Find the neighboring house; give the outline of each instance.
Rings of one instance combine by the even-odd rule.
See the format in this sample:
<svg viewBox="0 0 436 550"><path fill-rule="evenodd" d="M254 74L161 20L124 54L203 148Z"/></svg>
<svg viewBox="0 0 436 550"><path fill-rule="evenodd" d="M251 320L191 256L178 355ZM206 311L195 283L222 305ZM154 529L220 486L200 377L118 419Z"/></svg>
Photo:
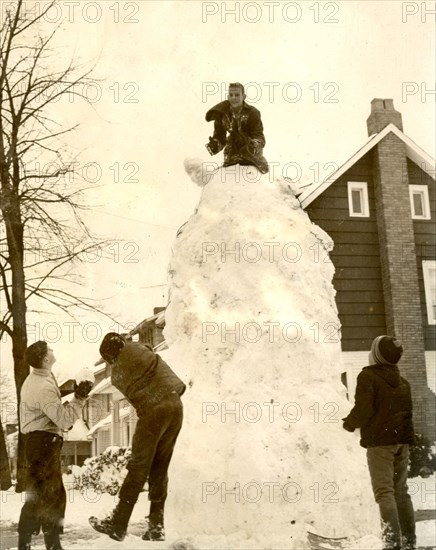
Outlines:
<svg viewBox="0 0 436 550"><path fill-rule="evenodd" d="M94 456L102 452L112 444L111 439L111 422L113 405L112 404L112 393L117 391L110 385L110 367L103 362L99 362L94 370L95 380L95 384L89 395L89 398L84 408L84 418L86 423L89 428L88 434L88 438L91 443L91 454ZM121 397L120 393L117 398Z"/></svg>
<svg viewBox="0 0 436 550"><path fill-rule="evenodd" d="M369 140L326 181L308 188L299 197L302 207L306 210L312 221L326 231L334 240L334 248L330 256L335 267L334 284L341 328L343 359L347 371L349 391L354 396L355 378L362 367L368 364L368 355L373 338L381 334L391 334L402 340L405 350L401 363L402 372L411 384L415 406L415 429L435 441L435 395L434 391L436 362L436 258L435 161L403 133L402 116L394 108L392 99L374 99L371 103L371 113L367 121Z"/></svg>
<svg viewBox="0 0 436 550"><path fill-rule="evenodd" d="M64 441L62 447L61 456L63 468L73 465L82 466L85 459L91 457L91 444L88 438L88 432L89 430L83 419L78 419L75 423L71 430L70 430L64 434Z"/></svg>
<svg viewBox="0 0 436 550"><path fill-rule="evenodd" d="M91 456L91 444L88 438L89 427L83 412L82 417L78 419L70 430L64 433L64 440L61 452L61 461L63 468L73 465L81 466L85 460ZM62 403L68 401L74 391L75 383L75 379L68 379L59 384L60 393L61 391Z"/></svg>
<svg viewBox="0 0 436 550"><path fill-rule="evenodd" d="M133 338L137 335L139 341L150 345L153 349L157 348L161 348L164 341L163 331L165 324L165 307L155 307L152 316L146 319L136 326L128 335Z"/></svg>
<svg viewBox="0 0 436 550"><path fill-rule="evenodd" d="M96 364L96 369L94 373L96 377L96 383L90 394L90 398L84 408L84 417L89 429L87 436L91 443L93 456L102 453L108 446L130 446L138 417L134 409L123 396L111 383L110 376L110 367L101 358ZM126 335L127 338L135 340L148 344L156 351L160 351L165 348L163 333L165 322L164 314L165 308L156 307L152 316L145 319Z"/></svg>

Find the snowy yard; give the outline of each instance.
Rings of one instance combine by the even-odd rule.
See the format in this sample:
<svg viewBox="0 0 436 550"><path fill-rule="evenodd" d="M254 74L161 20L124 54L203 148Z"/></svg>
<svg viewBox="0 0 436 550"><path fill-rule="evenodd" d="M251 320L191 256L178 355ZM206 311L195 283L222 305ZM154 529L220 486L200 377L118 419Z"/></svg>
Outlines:
<svg viewBox="0 0 436 550"><path fill-rule="evenodd" d="M225 537L203 535L198 537L193 533L185 533L182 529L184 511L177 512L172 505L171 493L169 497L167 520L167 541L159 543L153 542L146 542L141 539L145 524L144 519L148 512L147 494L143 493L134 511L129 528L129 534L121 544L105 536L101 536L90 528L87 519L90 515L102 515L110 511L116 501L116 497L89 492L83 495L72 489L70 482L66 480L67 498L67 507L65 531L63 541L65 549L84 550L90 549L107 550L117 549L122 550L150 549L197 550L223 550L223 548L261 550L256 544L255 540L244 540L236 532L232 538L233 547L226 546ZM12 489L1 493L1 517L0 550L14 549L17 545L16 525L25 495L14 493ZM409 480L409 491L412 495L414 506L418 519L422 516L429 517L436 512L436 473L429 478L416 478ZM436 548L436 519L418 520L417 525L418 544L420 548ZM376 550L381 548L381 541L369 535L351 545L353 549ZM45 548L41 535L36 537L33 546L36 550ZM192 541L192 546L179 544L183 541ZM428 510L425 515L421 510ZM283 549L287 547L283 541ZM274 550L280 548L275 545Z"/></svg>

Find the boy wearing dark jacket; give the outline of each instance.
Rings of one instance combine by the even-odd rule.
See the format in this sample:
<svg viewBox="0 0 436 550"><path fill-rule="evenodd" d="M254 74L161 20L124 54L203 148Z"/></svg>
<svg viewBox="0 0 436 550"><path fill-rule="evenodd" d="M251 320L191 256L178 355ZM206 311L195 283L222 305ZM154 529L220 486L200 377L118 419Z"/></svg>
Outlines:
<svg viewBox="0 0 436 550"><path fill-rule="evenodd" d="M265 140L260 112L254 107L245 103L246 96L243 85L239 83L233 83L229 85L228 99L212 107L206 114L206 121L214 121L214 133L206 146L210 154L215 155L224 148L224 167L237 164L244 165L253 165L262 173L267 173L269 169L268 164L263 155L263 149L265 145Z"/></svg>
<svg viewBox="0 0 436 550"><path fill-rule="evenodd" d="M138 420L132 442L131 457L127 465L128 473L120 490L118 504L109 516L101 520L93 516L88 519L91 525L96 531L109 535L113 540L122 541L125 537L130 517L139 495L148 479L150 507L148 528L142 538L145 540L164 541L164 506L167 495L168 469L178 435L182 426L183 408L180 396L184 393L186 386L163 360L149 346L136 342L128 342L118 333L109 333L104 338L100 347L100 353L104 360L111 365L111 382L128 400L134 407L138 416Z"/></svg>
<svg viewBox="0 0 436 550"><path fill-rule="evenodd" d="M409 383L401 376L397 365L403 353L403 348L400 342L392 337L383 335L375 338L371 346L370 359L371 365L364 368L358 376L355 397L355 406L344 420L343 428L351 432L360 427L361 438L360 444L367 449L367 460L375 499L379 506L383 532L384 548L395 550L411 550L416 548L415 523L413 505L407 490L407 476L409 453L409 445L414 444L414 431L412 419L412 401Z"/></svg>

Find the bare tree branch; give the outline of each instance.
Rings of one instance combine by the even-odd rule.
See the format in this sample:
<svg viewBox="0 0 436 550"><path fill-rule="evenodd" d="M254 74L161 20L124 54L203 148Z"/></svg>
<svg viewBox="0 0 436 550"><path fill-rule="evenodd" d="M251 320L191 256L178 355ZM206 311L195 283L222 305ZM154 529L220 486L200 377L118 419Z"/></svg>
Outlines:
<svg viewBox="0 0 436 550"><path fill-rule="evenodd" d="M88 207L84 201L86 186L80 177L67 184L64 177L75 173L76 168L66 144L61 142L76 129L77 125L66 127L57 121L55 104L63 98L78 97L94 108L83 92L84 86L95 82L92 77L93 67L80 66L73 60L62 65L62 59L53 48L52 41L59 27L43 35L43 18L58 0L52 0L44 4L38 14L25 13L23 0L5 6L0 35L0 241L0 291L5 299L0 301L0 336L4 334L11 338L18 401L21 386L28 372L25 354L27 343L27 312L42 310L41 304L71 316L78 310L101 313L98 303L90 297L79 295L78 289L84 289L77 269L85 254L103 242L92 235L83 217ZM19 477L16 491L22 490L24 456L22 444L19 442ZM47 173L38 173L31 163L39 160L55 166ZM51 255L43 255L45 241L58 248Z"/></svg>

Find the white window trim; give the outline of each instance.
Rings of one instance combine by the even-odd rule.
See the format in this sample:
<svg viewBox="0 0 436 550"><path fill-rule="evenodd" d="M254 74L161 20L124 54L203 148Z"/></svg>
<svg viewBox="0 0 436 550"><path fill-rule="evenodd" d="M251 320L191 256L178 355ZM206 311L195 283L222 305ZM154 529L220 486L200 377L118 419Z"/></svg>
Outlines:
<svg viewBox="0 0 436 550"><path fill-rule="evenodd" d="M409 185L409 192L411 209L412 219L426 220L430 220L431 218L430 204L429 200L428 187L427 185L416 185L412 184L414 185ZM420 193L423 199L423 215L419 215L415 214L414 209L413 193Z"/></svg>
<svg viewBox="0 0 436 550"><path fill-rule="evenodd" d="M428 324L431 325L436 325L436 317L434 317L433 309L433 305L431 301L431 296L430 289L431 285L430 274L430 269L436 269L436 261L432 260L422 260L422 265L424 284L425 297L426 301L427 316Z"/></svg>
<svg viewBox="0 0 436 550"><path fill-rule="evenodd" d="M368 190L367 182L356 182L350 181L347 182L348 190L348 197L349 215L352 217L369 217L370 215L369 211ZM353 190L358 190L362 192L362 207L363 211L360 213L353 212L352 193Z"/></svg>

